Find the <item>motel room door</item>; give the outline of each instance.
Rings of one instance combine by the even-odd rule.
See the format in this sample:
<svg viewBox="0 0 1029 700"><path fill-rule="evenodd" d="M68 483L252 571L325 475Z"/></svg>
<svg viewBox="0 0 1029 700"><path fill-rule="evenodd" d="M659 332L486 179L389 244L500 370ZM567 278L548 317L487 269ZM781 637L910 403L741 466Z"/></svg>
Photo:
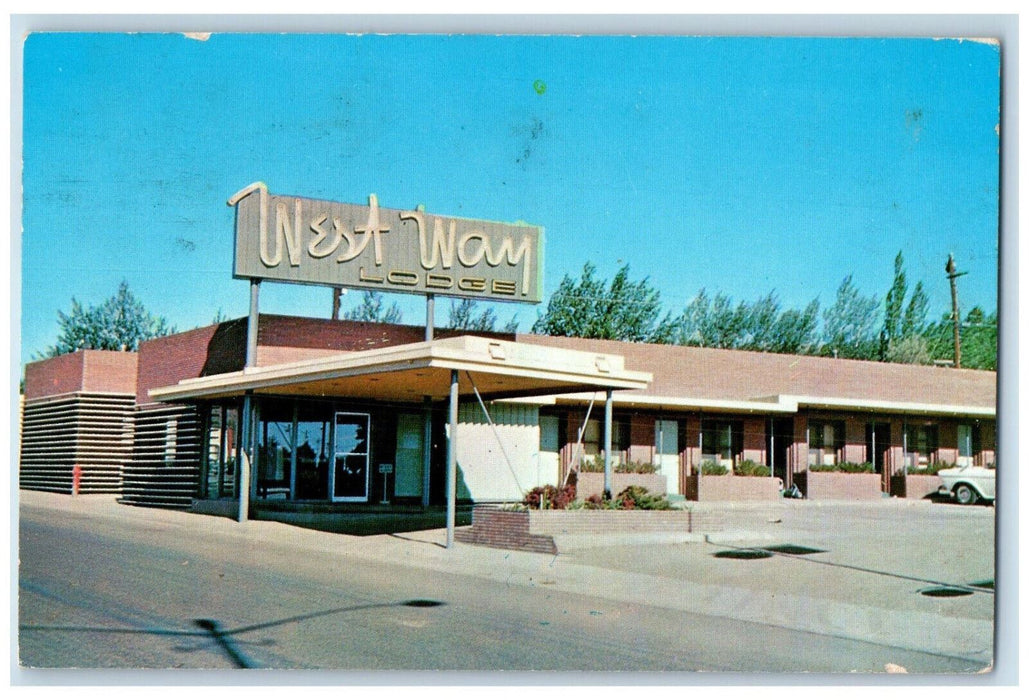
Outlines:
<svg viewBox="0 0 1029 700"><path fill-rule="evenodd" d="M336 412L334 424L334 467L331 474L332 480L330 491L332 500L343 502L367 502L369 489L370 429L370 414L361 413Z"/></svg>
<svg viewBox="0 0 1029 700"><path fill-rule="evenodd" d="M874 467L875 472L880 474L882 478L882 490L885 494L890 492L890 478L891 466L889 457L891 446L890 424L883 422L871 422L866 424L866 458Z"/></svg>
<svg viewBox="0 0 1029 700"><path fill-rule="evenodd" d="M667 480L667 493L672 494L680 494L679 474L680 470L679 447L679 423L675 420L656 420L655 425L655 463L660 474L665 476Z"/></svg>

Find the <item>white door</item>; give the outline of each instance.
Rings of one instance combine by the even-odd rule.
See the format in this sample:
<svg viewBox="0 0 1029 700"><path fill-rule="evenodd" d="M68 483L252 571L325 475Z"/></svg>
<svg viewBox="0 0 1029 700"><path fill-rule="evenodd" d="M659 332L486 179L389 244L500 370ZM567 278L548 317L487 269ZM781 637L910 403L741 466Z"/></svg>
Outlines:
<svg viewBox="0 0 1029 700"><path fill-rule="evenodd" d="M553 484L557 482L560 469L559 453L560 449L559 438L559 424L560 418L556 416L540 415L539 420L540 439L539 441L538 466L535 485Z"/></svg>
<svg viewBox="0 0 1029 700"><path fill-rule="evenodd" d="M655 463L658 467L658 472L667 478L667 488L669 494L680 494L679 475L679 460L678 421L672 420L657 420L655 424Z"/></svg>

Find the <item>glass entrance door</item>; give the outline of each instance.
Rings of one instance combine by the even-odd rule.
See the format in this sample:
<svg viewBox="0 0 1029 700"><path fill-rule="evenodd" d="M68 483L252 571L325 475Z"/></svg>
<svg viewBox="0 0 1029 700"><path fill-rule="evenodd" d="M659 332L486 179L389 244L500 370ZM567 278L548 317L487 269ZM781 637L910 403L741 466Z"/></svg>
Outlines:
<svg viewBox="0 0 1029 700"><path fill-rule="evenodd" d="M331 492L333 501L367 502L369 487L369 448L370 414L338 412L335 414L334 431L334 463Z"/></svg>

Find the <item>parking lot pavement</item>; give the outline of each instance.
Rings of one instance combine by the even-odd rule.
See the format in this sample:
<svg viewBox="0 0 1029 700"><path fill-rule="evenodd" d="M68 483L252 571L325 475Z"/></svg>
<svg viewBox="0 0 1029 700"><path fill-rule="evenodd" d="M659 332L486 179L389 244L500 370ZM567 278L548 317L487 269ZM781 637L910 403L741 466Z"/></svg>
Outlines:
<svg viewBox="0 0 1029 700"><path fill-rule="evenodd" d="M553 557L458 544L452 552L434 546L443 541L443 531L425 531L401 540L360 542L361 556L403 557L409 563L529 586L545 585L553 590L582 591L626 602L647 604L975 659L988 666L992 658L994 602L994 508L890 500L862 503L704 504L701 508L722 509L726 529L692 541L671 543L659 534L649 540L633 535L624 544L605 536L601 547L582 546ZM797 545L818 551L807 554L772 553L768 557L735 559L715 554L772 548L778 545ZM961 595L933 597L922 592L945 587Z"/></svg>
<svg viewBox="0 0 1029 700"><path fill-rule="evenodd" d="M994 508L889 500L861 503L696 504L698 509L720 509L726 528L693 542L637 541L619 544L607 537L603 546L580 548L554 556L459 544L446 550L444 530L362 537L316 532L273 522L235 523L229 519L117 505L112 498L73 498L22 492L23 507L57 507L77 513L89 527L166 526L275 546L392 562L423 570L479 577L514 585L596 595L611 600L669 608L967 658L988 665L993 653ZM764 558L734 559L714 556L719 552L771 547L781 543L823 550L807 554L776 553ZM920 592L942 584L957 587L963 596L929 597Z"/></svg>

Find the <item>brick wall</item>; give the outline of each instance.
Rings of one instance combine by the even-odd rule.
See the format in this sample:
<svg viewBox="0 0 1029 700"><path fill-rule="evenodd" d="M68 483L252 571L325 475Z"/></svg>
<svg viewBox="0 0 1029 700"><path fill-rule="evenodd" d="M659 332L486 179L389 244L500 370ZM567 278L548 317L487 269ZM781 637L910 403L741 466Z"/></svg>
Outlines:
<svg viewBox="0 0 1029 700"><path fill-rule="evenodd" d="M133 352L123 352L90 350L84 352L84 368L83 391L125 394L135 394L136 388L138 354Z"/></svg>
<svg viewBox="0 0 1029 700"><path fill-rule="evenodd" d="M241 330L238 320L150 340L140 344L137 386L137 403L141 406L155 403L149 396L149 389L173 385L181 380L242 369L244 356L232 347L242 331L243 335L242 350L245 354L245 321Z"/></svg>
<svg viewBox="0 0 1029 700"><path fill-rule="evenodd" d="M743 420L743 426L744 434L742 459L749 459L760 464L765 464L766 436L766 420L762 416L757 418L747 418Z"/></svg>
<svg viewBox="0 0 1029 700"><path fill-rule="evenodd" d="M472 527L455 531L455 540L469 544L475 544L498 548L550 554L557 554L556 546L551 536L529 534L529 513L525 511L506 511L493 506L475 506L473 510Z"/></svg>
<svg viewBox="0 0 1029 700"><path fill-rule="evenodd" d="M101 350L81 350L27 364L25 370L25 399L30 400L82 391L97 393L134 394L137 368L137 353Z"/></svg>
<svg viewBox="0 0 1029 700"><path fill-rule="evenodd" d="M655 432L655 419L653 415L631 414L630 419L630 447L628 453L628 460L648 463L652 463L654 459L656 437Z"/></svg>
<svg viewBox="0 0 1029 700"><path fill-rule="evenodd" d="M529 518L529 532L539 535L627 534L644 533L689 533L719 531L725 526L721 513L681 510L651 511L636 510L630 511L605 511L527 510Z"/></svg>
<svg viewBox="0 0 1029 700"><path fill-rule="evenodd" d="M558 553L553 537L557 535L588 535L650 533L683 533L714 532L724 530L724 516L720 513L683 510L661 511L507 511L494 506L475 506L473 510L473 523L471 528L456 530L455 539L460 542L499 548L550 554Z"/></svg>
<svg viewBox="0 0 1029 700"><path fill-rule="evenodd" d="M25 368L25 382L24 395L26 400L71 393L82 389L85 350L27 364Z"/></svg>

